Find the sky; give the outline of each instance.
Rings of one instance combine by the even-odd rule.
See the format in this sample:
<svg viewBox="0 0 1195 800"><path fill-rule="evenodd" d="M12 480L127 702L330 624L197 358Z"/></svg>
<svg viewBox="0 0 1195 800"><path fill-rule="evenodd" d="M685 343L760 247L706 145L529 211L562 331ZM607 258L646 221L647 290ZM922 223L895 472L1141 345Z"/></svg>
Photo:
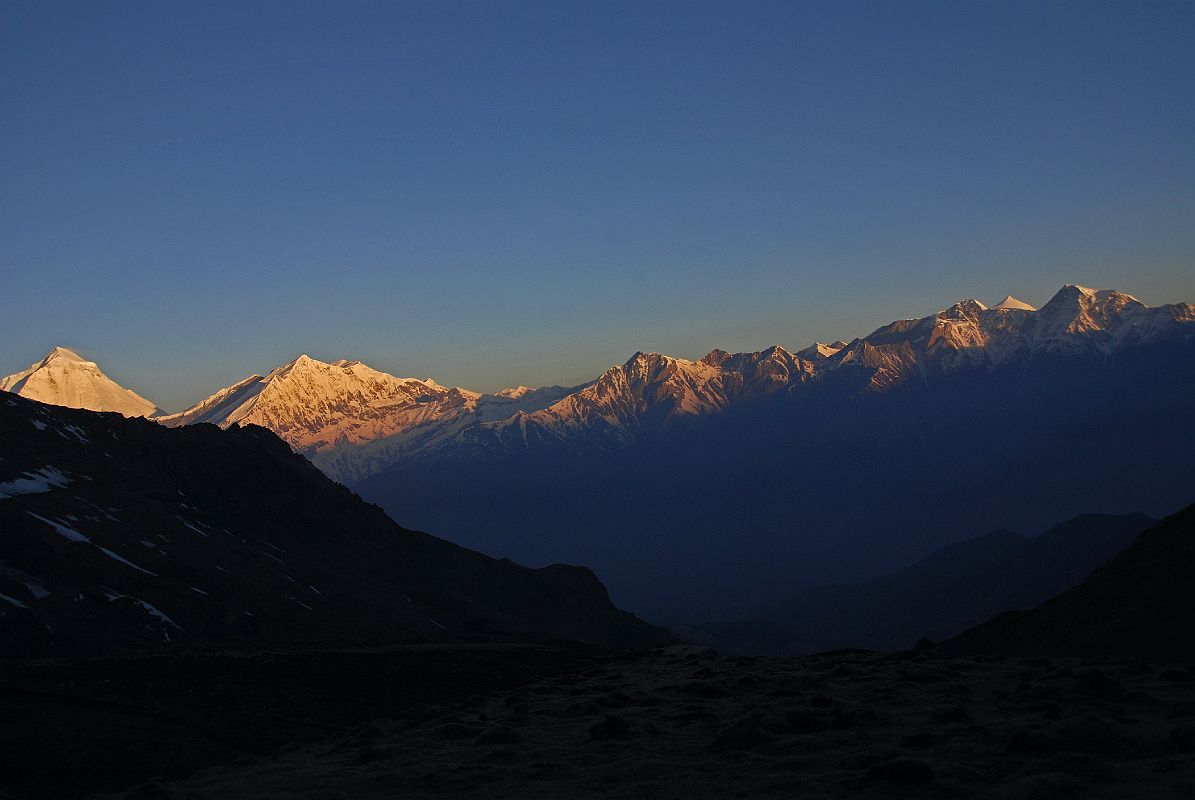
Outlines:
<svg viewBox="0 0 1195 800"><path fill-rule="evenodd" d="M1195 299L1195 3L1060 3L442 2L62 3L5 1L0 14L0 375L21 369L61 344L100 362L108 374L171 412L298 355L360 359L380 370L478 389L581 382L642 349L695 358L716 347L736 351L854 338L894 319L926 315L967 296L993 303L1009 292L1039 306L1064 283L1123 289L1151 304Z"/></svg>

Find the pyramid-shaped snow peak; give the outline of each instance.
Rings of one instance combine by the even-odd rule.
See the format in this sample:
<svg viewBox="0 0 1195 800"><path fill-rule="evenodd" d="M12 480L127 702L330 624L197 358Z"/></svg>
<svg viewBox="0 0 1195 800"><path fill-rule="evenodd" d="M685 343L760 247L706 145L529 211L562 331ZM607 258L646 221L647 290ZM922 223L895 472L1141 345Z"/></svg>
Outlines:
<svg viewBox="0 0 1195 800"><path fill-rule="evenodd" d="M87 360L71 349L56 346L40 361L23 370L0 379L0 389L14 393L30 399L49 404L96 411L115 412L131 417L151 416L160 412L155 404L110 379L95 362Z"/></svg>
<svg viewBox="0 0 1195 800"><path fill-rule="evenodd" d="M1036 311L1035 307L1010 295L1008 295L998 303L991 307L995 310L1003 310Z"/></svg>

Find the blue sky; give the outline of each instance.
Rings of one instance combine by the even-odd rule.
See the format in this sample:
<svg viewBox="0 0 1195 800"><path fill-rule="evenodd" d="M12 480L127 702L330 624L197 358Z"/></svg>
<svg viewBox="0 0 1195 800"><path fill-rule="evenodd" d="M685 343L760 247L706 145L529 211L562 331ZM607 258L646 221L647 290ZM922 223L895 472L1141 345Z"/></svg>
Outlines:
<svg viewBox="0 0 1195 800"><path fill-rule="evenodd" d="M1009 292L1040 305L1063 282L1121 288L1152 304L1195 298L1195 3L346 3L5 3L0 6L0 375L23 367L60 343L99 360L110 374L170 410L297 355L359 358L381 369L481 389L582 381L639 349L696 357L715 347L740 350L859 336L894 318L923 315L968 295L992 302Z"/></svg>

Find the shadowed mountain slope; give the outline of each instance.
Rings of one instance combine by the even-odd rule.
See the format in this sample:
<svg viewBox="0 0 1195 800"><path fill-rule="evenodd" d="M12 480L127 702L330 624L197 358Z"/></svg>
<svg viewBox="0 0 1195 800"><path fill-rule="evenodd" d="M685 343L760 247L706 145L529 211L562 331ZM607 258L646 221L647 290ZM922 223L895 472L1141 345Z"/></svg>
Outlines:
<svg viewBox="0 0 1195 800"><path fill-rule="evenodd" d="M551 636L609 647L635 647L669 641L668 635L611 606L605 589L589 569L560 565L534 570L491 558L394 524L383 512L327 478L267 430L250 425L223 431L209 424L170 429L146 420L54 407L11 396L0 398L0 614L0 641L5 656L107 653L177 644L231 640L312 645Z"/></svg>
<svg viewBox="0 0 1195 800"><path fill-rule="evenodd" d="M1133 544L1077 586L1034 609L1004 613L956 637L944 645L949 652L1059 656L1114 656L1156 661L1178 661L1195 664L1195 638L1191 634L1195 602L1195 506L1191 506L1141 533Z"/></svg>
<svg viewBox="0 0 1195 800"><path fill-rule="evenodd" d="M734 651L776 654L801 654L849 647L895 651L909 648L920 638L940 641L1007 609L1029 609L1078 583L1127 546L1155 520L1140 514L1122 515L1082 515L1055 526L1038 537L1027 537L1002 530L947 546L903 570L859 584L819 587L803 591L758 622L703 626L675 630L684 637Z"/></svg>

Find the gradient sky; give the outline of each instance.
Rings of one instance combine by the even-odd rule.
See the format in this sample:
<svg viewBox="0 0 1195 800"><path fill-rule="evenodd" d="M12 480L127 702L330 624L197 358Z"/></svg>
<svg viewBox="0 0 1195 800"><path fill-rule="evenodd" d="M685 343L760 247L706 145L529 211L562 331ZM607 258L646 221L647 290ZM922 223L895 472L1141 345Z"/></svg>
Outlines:
<svg viewBox="0 0 1195 800"><path fill-rule="evenodd" d="M715 347L741 351L862 335L891 319L924 315L969 295L992 303L1009 292L1040 305L1064 282L1125 289L1150 304L1195 299L1195 3L501 3L54 3L0 3L0 375L18 370L61 343L99 361L109 374L171 411L297 355L358 358L388 371L489 391L511 384L579 383L642 348L695 358Z"/></svg>

